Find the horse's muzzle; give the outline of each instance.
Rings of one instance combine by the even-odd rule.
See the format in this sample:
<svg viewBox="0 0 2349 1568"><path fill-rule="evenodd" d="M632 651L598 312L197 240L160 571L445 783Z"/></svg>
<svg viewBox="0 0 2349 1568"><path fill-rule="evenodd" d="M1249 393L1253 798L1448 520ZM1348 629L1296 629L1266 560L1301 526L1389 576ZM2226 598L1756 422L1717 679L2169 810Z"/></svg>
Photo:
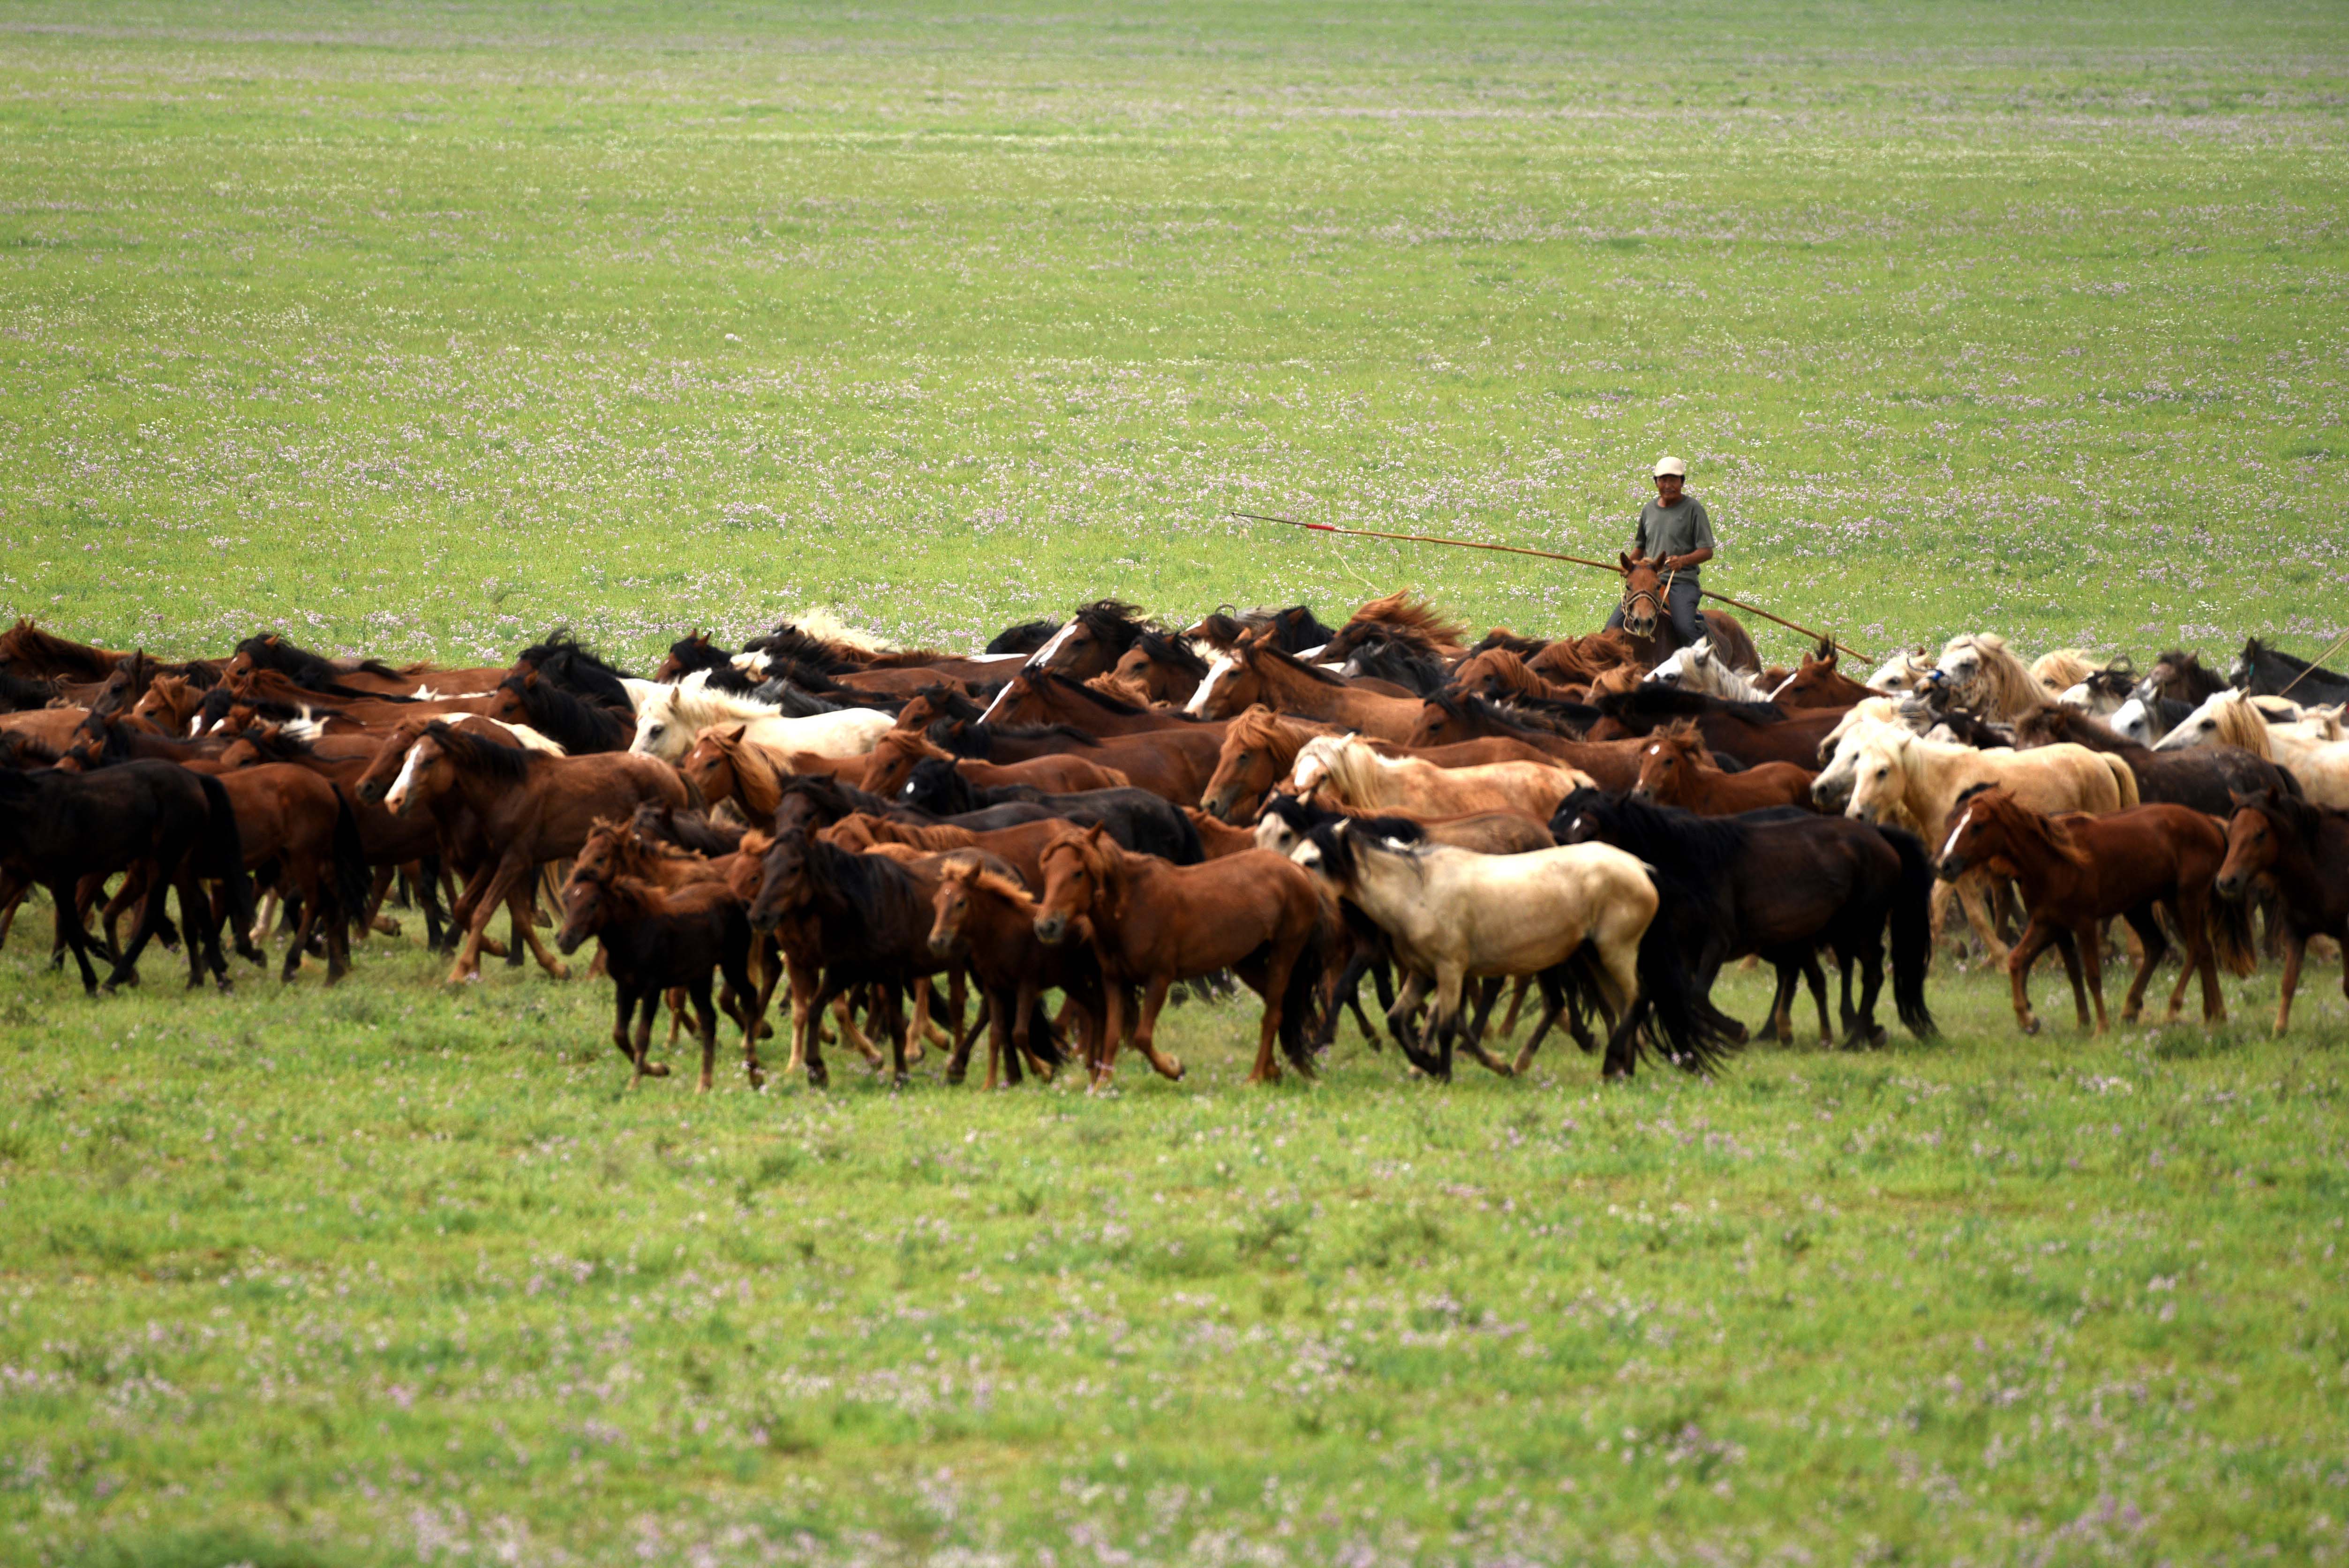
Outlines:
<svg viewBox="0 0 2349 1568"><path fill-rule="evenodd" d="M1969 864L1962 856L1949 855L1941 857L1935 863L1935 874L1940 881L1953 882L1964 874Z"/></svg>
<svg viewBox="0 0 2349 1568"><path fill-rule="evenodd" d="M1067 916L1058 913L1049 913L1036 920L1034 930L1039 940L1046 945L1057 945L1066 938L1069 923Z"/></svg>

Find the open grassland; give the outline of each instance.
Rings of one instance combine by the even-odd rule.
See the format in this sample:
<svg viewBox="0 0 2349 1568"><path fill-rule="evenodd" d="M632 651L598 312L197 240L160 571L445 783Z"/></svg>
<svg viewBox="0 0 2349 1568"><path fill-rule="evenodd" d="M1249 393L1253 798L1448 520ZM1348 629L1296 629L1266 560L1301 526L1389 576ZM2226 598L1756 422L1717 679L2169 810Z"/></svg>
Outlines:
<svg viewBox="0 0 2349 1568"><path fill-rule="evenodd" d="M2017 1038L1990 980L1937 983L1950 1039L1865 1055L1758 1048L1715 1083L1660 1070L1606 1091L1570 1047L1508 1083L1472 1068L1448 1091L1408 1082L1349 1031L1319 1087L1246 1090L1247 1016L1193 1005L1169 1016L1187 1080L984 1096L923 1078L898 1094L843 1065L832 1093L656 1083L625 1095L598 985L507 974L451 996L421 952L368 953L347 986L185 997L160 965L143 994L94 1005L11 948L0 1047L12 1090L0 1129L0 1556L59 1563L1112 1561L1222 1562L1883 1561L2321 1560L2344 1544L2344 1003L2328 975L2282 1045L2256 1026ZM2271 974L2228 989L2245 1020L2273 996ZM1749 1018L1764 994L1742 983L1724 991Z"/></svg>
<svg viewBox="0 0 2349 1568"><path fill-rule="evenodd" d="M1480 626L1594 627L1609 585L1526 564L1234 531L1226 506L1611 551L1659 449L1683 452L1731 543L1713 582L1875 648L1969 628L2116 648L2274 633L2301 653L2349 619L2340 512L2349 24L2333 5L1215 6L825 12L781 7L45 4L0 4L0 606L100 641L197 655L269 624L330 649L496 661L557 620L640 663L688 622L737 634L809 603L948 645L1106 592L1180 615L1224 600L1342 605L1414 581ZM1860 1561L2321 1560L2349 1550L2341 1048L2349 1023L2333 968L2312 974L2289 1042L2264 1038L2274 972L2228 986L2237 1026L2016 1039L1997 984L1936 971L1945 1040L1862 1056L1757 1048L1716 1083L1657 1072L1601 1093L1587 1060L1554 1050L1528 1083L1411 1084L1348 1030L1324 1085L1243 1091L1251 1014L1192 1006L1169 1019L1185 1084L890 1094L839 1066L834 1092L618 1093L604 984L508 974L451 995L413 944L367 952L348 985L186 996L160 953L141 993L93 1004L39 965L47 910L33 909L0 965L0 1560L46 1563Z"/></svg>
<svg viewBox="0 0 2349 1568"><path fill-rule="evenodd" d="M311 640L395 655L492 656L559 619L640 657L682 622L740 631L815 601L904 636L950 643L1105 592L1179 614L1224 600L1338 603L1415 580L1483 625L1594 627L1611 591L1604 578L1510 561L1235 531L1233 505L1612 552L1660 449L1682 452L1731 541L1716 584L1881 648L1962 628L2135 649L2274 632L2295 646L2344 623L2343 399L2349 21L2335 5L1055 6L1044 11L616 5L612 7L20 3L0 12L0 603L113 642L193 654L275 622Z"/></svg>

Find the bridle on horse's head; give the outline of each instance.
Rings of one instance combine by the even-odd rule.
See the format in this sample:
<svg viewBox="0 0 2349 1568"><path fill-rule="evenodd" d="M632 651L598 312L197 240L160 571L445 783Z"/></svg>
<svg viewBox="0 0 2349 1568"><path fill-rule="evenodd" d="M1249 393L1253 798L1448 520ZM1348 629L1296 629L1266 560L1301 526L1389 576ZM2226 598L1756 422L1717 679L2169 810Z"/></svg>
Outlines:
<svg viewBox="0 0 2349 1568"><path fill-rule="evenodd" d="M1628 628L1637 617L1635 608L1643 599L1648 604L1647 618L1651 624L1661 621L1666 614L1665 606L1676 572L1667 571L1661 575L1658 586L1634 588L1631 584L1631 571L1625 567L1625 591L1620 603L1621 619ZM1637 564L1650 564L1652 570L1652 562L1641 562Z"/></svg>

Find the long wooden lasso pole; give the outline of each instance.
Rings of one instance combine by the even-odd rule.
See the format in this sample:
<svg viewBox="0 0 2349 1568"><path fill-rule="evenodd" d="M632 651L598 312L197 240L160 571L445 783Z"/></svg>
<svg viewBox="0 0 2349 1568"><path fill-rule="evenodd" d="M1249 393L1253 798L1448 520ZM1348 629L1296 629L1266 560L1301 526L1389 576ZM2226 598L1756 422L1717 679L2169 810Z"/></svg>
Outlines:
<svg viewBox="0 0 2349 1568"><path fill-rule="evenodd" d="M2345 645L2349 645L2349 631L2345 633L2298 673L2276 695L2281 697L2285 695L2303 678Z"/></svg>
<svg viewBox="0 0 2349 1568"><path fill-rule="evenodd" d="M1304 521L1291 518L1232 511L1227 515L1247 520L1288 525L1314 531L1513 553L1568 562L1622 575L1619 564L1555 552L1439 536L1383 531ZM1872 656L1848 646L1837 638L1790 621L1743 600L1700 588L1701 595L1735 607L1830 645L1866 663L1874 663Z"/></svg>

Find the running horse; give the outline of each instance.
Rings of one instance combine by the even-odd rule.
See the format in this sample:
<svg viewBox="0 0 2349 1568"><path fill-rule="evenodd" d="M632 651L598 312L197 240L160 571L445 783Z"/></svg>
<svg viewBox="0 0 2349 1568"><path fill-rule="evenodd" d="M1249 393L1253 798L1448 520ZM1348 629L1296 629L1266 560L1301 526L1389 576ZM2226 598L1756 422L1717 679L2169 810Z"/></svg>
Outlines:
<svg viewBox="0 0 2349 1568"><path fill-rule="evenodd" d="M1682 646L1665 607L1670 579L1654 559L1620 552L1622 630L1630 635L1640 662L1652 668ZM1716 656L1736 670L1758 675L1762 665L1756 646L1742 624L1723 611L1700 610L1700 618L1710 630L1710 639Z"/></svg>

